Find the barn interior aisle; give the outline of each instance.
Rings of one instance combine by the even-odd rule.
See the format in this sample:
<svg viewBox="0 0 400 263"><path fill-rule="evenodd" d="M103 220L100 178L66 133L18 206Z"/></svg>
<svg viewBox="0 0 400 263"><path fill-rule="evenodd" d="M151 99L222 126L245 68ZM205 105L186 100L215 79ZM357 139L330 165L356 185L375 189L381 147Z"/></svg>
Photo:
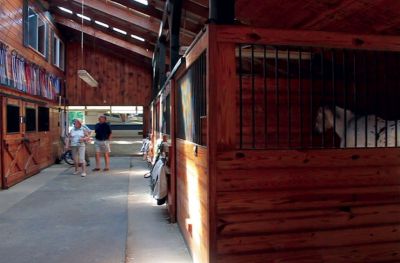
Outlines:
<svg viewBox="0 0 400 263"><path fill-rule="evenodd" d="M111 161L111 172L91 173L85 178L72 174L72 168L66 164L54 165L44 170L39 174L24 181L7 191L0 191L0 234L2 241L0 248L0 262L14 263L53 262L102 262L106 263L119 262L154 262L155 255L160 256L157 262L191 262L189 254L180 235L176 225L169 224L164 208L156 206L149 193L148 181L143 178L143 174L147 171L146 163L138 158L132 160L133 168L130 168L130 157L113 157Z"/></svg>

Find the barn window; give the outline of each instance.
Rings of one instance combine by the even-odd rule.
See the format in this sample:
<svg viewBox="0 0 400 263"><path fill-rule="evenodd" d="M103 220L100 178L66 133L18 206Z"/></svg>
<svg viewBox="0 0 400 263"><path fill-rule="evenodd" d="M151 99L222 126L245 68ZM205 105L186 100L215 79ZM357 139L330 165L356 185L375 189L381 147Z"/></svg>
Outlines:
<svg viewBox="0 0 400 263"><path fill-rule="evenodd" d="M177 119L178 123L177 132L177 137L182 139L202 145L207 144L202 138L202 120L207 114L206 105L206 55L204 52L190 67L184 76L178 80L177 99Z"/></svg>
<svg viewBox="0 0 400 263"><path fill-rule="evenodd" d="M16 133L20 132L20 108L19 106L11 105L7 105L7 133Z"/></svg>
<svg viewBox="0 0 400 263"><path fill-rule="evenodd" d="M54 65L63 70L64 70L65 60L65 46L63 42L57 35L53 34L53 44L52 60Z"/></svg>
<svg viewBox="0 0 400 263"><path fill-rule="evenodd" d="M24 41L26 45L31 47L37 51L44 56L47 57L47 25L43 19L30 7L28 7L24 15Z"/></svg>
<svg viewBox="0 0 400 263"><path fill-rule="evenodd" d="M239 105L237 114L239 123L238 140L240 149L350 148L375 147L400 147L400 120L400 110L398 103L400 96L400 79L396 70L400 65L400 54L395 52L378 52L361 50L313 48L306 47L248 45L241 44L236 48L238 80L237 98Z"/></svg>
<svg viewBox="0 0 400 263"><path fill-rule="evenodd" d="M26 117L25 121L26 125L26 131L29 132L36 131L36 109L32 108L27 108L25 109L26 113Z"/></svg>
<svg viewBox="0 0 400 263"><path fill-rule="evenodd" d="M49 131L49 108L45 107L39 107L38 110L38 131Z"/></svg>

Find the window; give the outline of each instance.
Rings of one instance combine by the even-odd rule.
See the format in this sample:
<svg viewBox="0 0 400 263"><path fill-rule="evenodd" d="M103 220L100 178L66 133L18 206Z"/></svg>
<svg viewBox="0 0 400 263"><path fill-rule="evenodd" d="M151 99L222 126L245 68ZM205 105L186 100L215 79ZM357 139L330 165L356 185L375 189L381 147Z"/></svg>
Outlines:
<svg viewBox="0 0 400 263"><path fill-rule="evenodd" d="M19 113L20 109L18 106L12 105L7 105L7 133L18 133L20 130L20 115Z"/></svg>
<svg viewBox="0 0 400 263"><path fill-rule="evenodd" d="M38 110L38 130L41 131L49 131L49 108L43 107L39 107Z"/></svg>
<svg viewBox="0 0 400 263"><path fill-rule="evenodd" d="M36 131L36 110L33 108L26 108L26 117L25 121L26 125L26 131L29 132Z"/></svg>
<svg viewBox="0 0 400 263"><path fill-rule="evenodd" d="M54 35L53 36L53 45L52 60L54 65L63 70L64 70L65 56L65 46L58 36Z"/></svg>
<svg viewBox="0 0 400 263"><path fill-rule="evenodd" d="M177 95L176 99L177 107L177 136L178 138L202 145L206 145L206 141L203 140L203 134L202 119L207 115L206 86L206 56L204 52L191 66L183 77L178 80Z"/></svg>
<svg viewBox="0 0 400 263"><path fill-rule="evenodd" d="M24 43L36 50L44 56L46 57L47 53L47 26L43 19L31 8L29 7L27 12L27 16L25 19L25 26L26 24L25 33L25 38L27 38Z"/></svg>

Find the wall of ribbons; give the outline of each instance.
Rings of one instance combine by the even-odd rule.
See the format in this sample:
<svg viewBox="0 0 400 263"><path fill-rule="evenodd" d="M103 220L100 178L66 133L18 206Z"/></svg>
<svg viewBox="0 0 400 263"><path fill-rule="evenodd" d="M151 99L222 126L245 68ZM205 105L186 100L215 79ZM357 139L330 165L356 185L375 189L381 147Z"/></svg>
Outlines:
<svg viewBox="0 0 400 263"><path fill-rule="evenodd" d="M27 60L15 50L11 50L5 43L0 42L0 84L31 95L43 97L50 100L55 100L61 93L62 83L62 79L48 72L41 67Z"/></svg>

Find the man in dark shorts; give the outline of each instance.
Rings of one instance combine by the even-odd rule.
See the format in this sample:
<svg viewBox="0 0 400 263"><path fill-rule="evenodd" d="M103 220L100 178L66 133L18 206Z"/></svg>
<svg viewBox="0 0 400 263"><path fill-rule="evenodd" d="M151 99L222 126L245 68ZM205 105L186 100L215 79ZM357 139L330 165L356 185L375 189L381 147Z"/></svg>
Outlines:
<svg viewBox="0 0 400 263"><path fill-rule="evenodd" d="M111 152L110 148L110 144L109 140L111 139L111 135L112 133L110 125L106 122L107 119L105 115L101 115L98 120L100 121L95 126L95 139L96 161L96 167L92 170L95 171L100 171L100 154L102 153L104 154L105 162L105 167L102 171L108 171L110 168L110 158L109 153Z"/></svg>

